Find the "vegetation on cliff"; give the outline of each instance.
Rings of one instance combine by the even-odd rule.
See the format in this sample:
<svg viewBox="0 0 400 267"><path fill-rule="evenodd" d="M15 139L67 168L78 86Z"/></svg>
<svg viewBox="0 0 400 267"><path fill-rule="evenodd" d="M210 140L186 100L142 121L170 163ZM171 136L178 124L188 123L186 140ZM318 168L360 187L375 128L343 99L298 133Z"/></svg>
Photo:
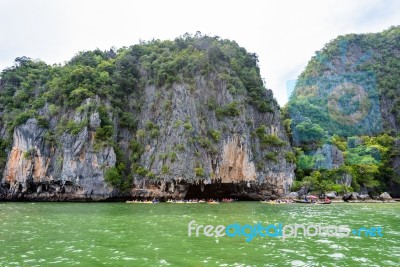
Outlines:
<svg viewBox="0 0 400 267"><path fill-rule="evenodd" d="M351 34L339 37L329 43L311 59L297 81L296 86L288 104L284 109L286 121L284 123L293 143L297 147L297 178L295 190L304 186L317 191L327 191L331 190L340 192L353 190L366 192L383 191L393 192L400 184L400 170L396 170L393 162L397 160L400 154L395 141L399 139L400 121L400 27L392 27L384 32L373 34ZM332 146L340 150L329 157L344 158L335 166L320 163L327 160L327 155L318 153L318 149L329 148L332 155ZM351 184L344 182L342 177L351 177Z"/></svg>
<svg viewBox="0 0 400 267"><path fill-rule="evenodd" d="M154 40L116 50L102 51L98 50L81 52L64 65L48 65L41 61L24 57L16 58L14 66L2 71L0 83L0 108L1 148L0 167L3 172L13 140L13 134L18 126L25 124L30 119L35 118L39 127L44 130L45 147L57 155L54 167L49 168L49 172L65 168L65 156L63 140L77 140L73 146L81 147L82 142L86 148L84 152L74 151L74 158L84 161L86 153L100 153L104 147L112 147L116 157L116 166L101 166L105 181L113 187L123 190L131 189L135 179L150 182L168 181L172 177L187 179L186 175L198 180L217 178L217 166L222 160L223 145L237 135L243 138L237 145L239 149L250 150L258 171L264 171L280 158L285 162L284 153L291 152L284 131L280 130L280 118L275 114L279 110L271 91L266 89L260 76L257 55L248 52L233 41L197 34L193 36L188 34L171 41ZM73 171L68 173L78 180L82 178ZM30 153L27 158L34 157L38 154ZM141 186L145 186L146 182L140 182ZM180 106L183 100L186 105Z"/></svg>

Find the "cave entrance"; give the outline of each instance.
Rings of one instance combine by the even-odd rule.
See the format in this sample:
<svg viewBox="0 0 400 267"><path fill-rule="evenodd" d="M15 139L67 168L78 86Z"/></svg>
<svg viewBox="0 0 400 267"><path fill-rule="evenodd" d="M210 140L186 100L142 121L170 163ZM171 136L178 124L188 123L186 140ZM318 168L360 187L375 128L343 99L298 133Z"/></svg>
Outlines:
<svg viewBox="0 0 400 267"><path fill-rule="evenodd" d="M243 190L243 185L235 183L212 183L214 184L200 185L190 185L187 192L185 199L216 199L220 200L224 198L231 198L241 200L251 200L251 198L245 196L241 196L240 192L244 191Z"/></svg>

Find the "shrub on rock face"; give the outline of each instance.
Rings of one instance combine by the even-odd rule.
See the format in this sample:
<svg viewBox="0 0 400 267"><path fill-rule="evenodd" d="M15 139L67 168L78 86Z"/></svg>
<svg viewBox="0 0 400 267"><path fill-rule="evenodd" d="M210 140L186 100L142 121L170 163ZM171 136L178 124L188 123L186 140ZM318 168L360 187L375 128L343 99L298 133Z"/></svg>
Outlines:
<svg viewBox="0 0 400 267"><path fill-rule="evenodd" d="M205 176L204 175L204 169L199 167L194 169L196 176L201 177Z"/></svg>
<svg viewBox="0 0 400 267"><path fill-rule="evenodd" d="M105 141L112 137L114 130L113 132L113 127L109 125L102 127L98 127L96 130L96 139Z"/></svg>
<svg viewBox="0 0 400 267"><path fill-rule="evenodd" d="M117 167L111 167L111 168L106 169L104 179L106 182L108 184L115 187L119 187L121 183L122 179L122 177Z"/></svg>
<svg viewBox="0 0 400 267"><path fill-rule="evenodd" d="M266 131L267 127L265 125L261 125L260 127L256 129L256 133L258 137L260 140L261 145L264 147L271 146L280 147L286 145L287 143L279 138L278 136L273 134L271 135L266 133Z"/></svg>
<svg viewBox="0 0 400 267"><path fill-rule="evenodd" d="M209 132L210 135L216 143L217 142L220 140L221 136L221 131L216 130L212 129Z"/></svg>

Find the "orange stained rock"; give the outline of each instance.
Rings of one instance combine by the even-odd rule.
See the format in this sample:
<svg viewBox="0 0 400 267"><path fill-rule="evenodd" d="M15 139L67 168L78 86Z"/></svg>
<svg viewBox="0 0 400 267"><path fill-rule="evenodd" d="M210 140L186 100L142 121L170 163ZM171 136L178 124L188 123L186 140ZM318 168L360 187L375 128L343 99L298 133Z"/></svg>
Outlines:
<svg viewBox="0 0 400 267"><path fill-rule="evenodd" d="M222 183L229 183L237 181L243 181L256 180L256 175L255 166L253 162L249 161L249 156L247 148L242 144L239 137L235 136L226 143L223 148L223 155L222 162L217 173L217 177L220 178Z"/></svg>
<svg viewBox="0 0 400 267"><path fill-rule="evenodd" d="M10 155L7 162L6 176L6 180L7 182L11 182L15 180L15 173L20 164L19 163L22 159L22 151L15 147L13 147L11 151Z"/></svg>

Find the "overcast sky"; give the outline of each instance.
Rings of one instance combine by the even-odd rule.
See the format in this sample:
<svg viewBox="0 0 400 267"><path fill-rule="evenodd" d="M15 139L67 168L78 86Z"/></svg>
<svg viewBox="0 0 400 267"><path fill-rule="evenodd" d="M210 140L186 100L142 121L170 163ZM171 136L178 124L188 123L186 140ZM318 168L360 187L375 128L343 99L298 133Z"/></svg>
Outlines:
<svg viewBox="0 0 400 267"><path fill-rule="evenodd" d="M0 69L12 66L15 57L24 56L43 60L49 64L66 62L79 51L99 48L105 50L114 47L130 46L142 40L159 39L173 39L187 32L192 33L200 30L203 34L214 35L234 40L249 51L258 53L262 77L266 80L267 87L272 89L281 106L287 101L286 82L295 79L300 74L315 51L320 50L325 44L339 35L350 33L378 32L400 23L400 1L396 0L279 0L274 1L262 0L229 1L215 0L192 1L186 0L147 0L137 1L111 0L0 0Z"/></svg>

